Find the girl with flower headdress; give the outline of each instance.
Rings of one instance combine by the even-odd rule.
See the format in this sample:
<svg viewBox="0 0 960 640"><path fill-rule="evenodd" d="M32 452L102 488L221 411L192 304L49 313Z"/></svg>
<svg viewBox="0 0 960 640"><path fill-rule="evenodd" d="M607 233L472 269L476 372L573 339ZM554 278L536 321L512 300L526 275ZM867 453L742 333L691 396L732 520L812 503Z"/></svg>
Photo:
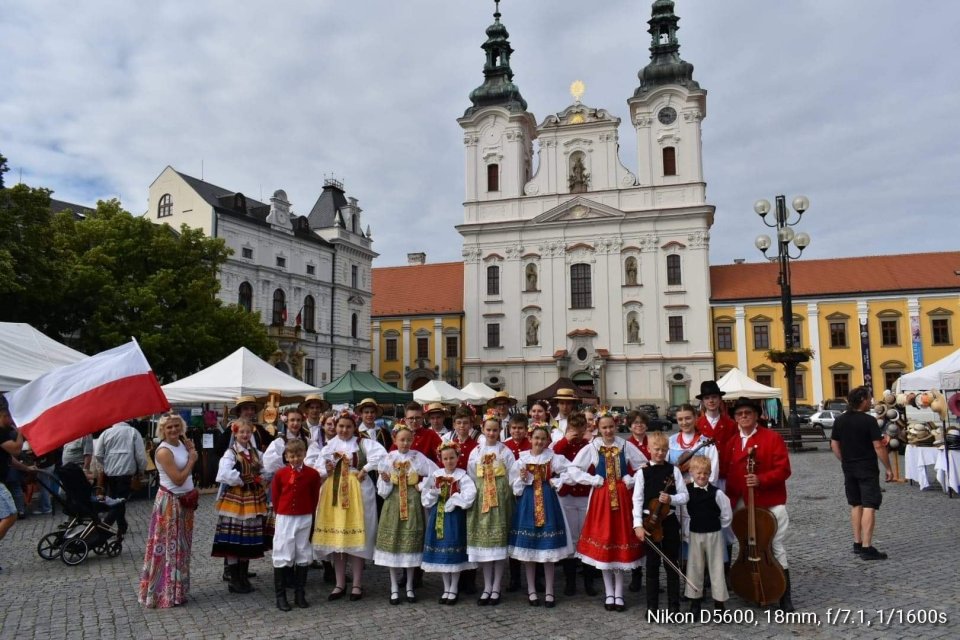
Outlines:
<svg viewBox="0 0 960 640"><path fill-rule="evenodd" d="M314 467L326 479L322 486L315 519L312 541L315 551L320 555L331 554L335 571L336 585L327 600L339 600L346 594L346 559L350 556L353 580L350 600L362 599L363 560L372 560L377 532L376 489L368 474L376 471L387 455L386 450L373 439L356 437L357 419L351 412L345 411L338 416L335 437L326 444L317 456L307 458L307 464Z"/></svg>
<svg viewBox="0 0 960 640"><path fill-rule="evenodd" d="M500 604L501 584L508 547L509 532L512 521L515 502L511 487L517 476L516 460L512 452L499 439L501 424L499 416L492 412L485 416L482 428L482 439L470 455L467 470L477 487L478 497L477 502L467 514L468 555L471 562L477 562L483 570L484 589L477 603L481 606Z"/></svg>
<svg viewBox="0 0 960 640"><path fill-rule="evenodd" d="M413 439L413 432L402 420L394 428L393 441L397 449L388 453L379 466L380 475L377 484L378 493L385 500L381 512L373 560L377 565L389 567L391 586L390 604L395 605L400 603L399 579L404 568L409 569L406 573L406 601L412 603L417 601L414 589L414 568L421 566L424 538L424 513L421 504L422 486L438 467L422 453L410 449Z"/></svg>
<svg viewBox="0 0 960 640"><path fill-rule="evenodd" d="M634 480L629 474L629 468L639 469L649 462L636 447L618 436L615 418L609 411L603 411L598 418L598 435L576 455L567 474L573 481L593 487L589 496L587 512L575 553L583 562L601 570L605 588L605 608L609 611L624 611L623 588L624 573L640 565L643 549L633 533L632 498L630 491Z"/></svg>
<svg viewBox="0 0 960 640"><path fill-rule="evenodd" d="M557 493L562 480L553 476L563 474L570 464L567 459L554 453L549 447L551 440L549 426L537 424L530 434L531 449L521 452L518 459L519 473L513 485L514 492L519 498L509 538L509 552L511 559L522 561L525 566L529 604L537 607L540 603L536 591L535 573L538 564L543 564L546 606L551 609L555 604L554 589L555 563L565 559L573 553L573 541Z"/></svg>
<svg viewBox="0 0 960 640"><path fill-rule="evenodd" d="M452 605L458 603L459 583L460 571L475 569L476 565L469 561L467 550L466 510L473 505L477 495L476 486L467 472L457 466L461 453L456 442L447 441L440 445L438 452L442 467L428 476L422 484L421 493L421 504L428 509L421 567L425 572L442 573L444 588L439 604Z"/></svg>

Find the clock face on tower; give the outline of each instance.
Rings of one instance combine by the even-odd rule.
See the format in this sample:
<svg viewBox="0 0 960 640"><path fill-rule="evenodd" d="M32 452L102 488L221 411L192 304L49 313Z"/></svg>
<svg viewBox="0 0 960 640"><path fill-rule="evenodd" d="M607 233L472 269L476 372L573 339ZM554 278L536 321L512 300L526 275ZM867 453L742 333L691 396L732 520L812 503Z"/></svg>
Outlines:
<svg viewBox="0 0 960 640"><path fill-rule="evenodd" d="M658 115L658 119L661 124L665 125L669 125L676 121L677 113L674 108L670 107L665 107L659 111Z"/></svg>

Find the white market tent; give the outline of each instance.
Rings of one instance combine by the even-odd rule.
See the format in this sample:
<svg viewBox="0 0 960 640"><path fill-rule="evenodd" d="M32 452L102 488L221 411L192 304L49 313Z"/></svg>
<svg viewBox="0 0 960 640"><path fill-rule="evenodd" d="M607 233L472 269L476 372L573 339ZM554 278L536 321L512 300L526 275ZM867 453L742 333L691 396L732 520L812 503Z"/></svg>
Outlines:
<svg viewBox="0 0 960 640"><path fill-rule="evenodd" d="M725 395L725 400L731 400L741 396L754 399L781 398L782 393L780 388L768 387L757 382L749 377L737 368L733 368L718 381L718 385Z"/></svg>
<svg viewBox="0 0 960 640"><path fill-rule="evenodd" d="M461 389L461 391L474 399L474 401L481 401L486 402L493 398L496 394L498 392L481 382L471 382Z"/></svg>
<svg viewBox="0 0 960 640"><path fill-rule="evenodd" d="M432 380L413 392L413 396L414 400L422 404L431 403L457 404L475 399L449 384L441 380Z"/></svg>
<svg viewBox="0 0 960 640"><path fill-rule="evenodd" d="M915 371L902 375L898 380L896 386L897 392L908 391L927 391L933 389L940 389L943 384L942 376L956 375L960 370L960 348L958 350L936 362Z"/></svg>
<svg viewBox="0 0 960 640"><path fill-rule="evenodd" d="M0 323L0 392L6 392L20 387L54 369L81 361L89 356L68 347L48 337L28 324L22 323Z"/></svg>
<svg viewBox="0 0 960 640"><path fill-rule="evenodd" d="M245 395L265 397L272 391L277 391L284 397L302 396L314 393L319 393L319 389L284 373L261 359L246 348L242 347L230 355L205 369L188 377L163 386L163 390L170 404L222 403L233 403L237 397Z"/></svg>

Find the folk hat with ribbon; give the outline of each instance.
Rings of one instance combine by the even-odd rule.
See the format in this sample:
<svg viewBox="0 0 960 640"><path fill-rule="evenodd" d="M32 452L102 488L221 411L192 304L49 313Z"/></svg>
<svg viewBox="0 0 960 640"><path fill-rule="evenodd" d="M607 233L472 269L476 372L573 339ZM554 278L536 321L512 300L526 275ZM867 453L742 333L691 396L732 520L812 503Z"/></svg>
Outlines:
<svg viewBox="0 0 960 640"><path fill-rule="evenodd" d="M715 395L724 396L725 394L719 387L717 382L714 380L706 380L701 382L700 388L700 392L696 397L697 399L701 399L706 396Z"/></svg>
<svg viewBox="0 0 960 640"><path fill-rule="evenodd" d="M379 417L383 414L383 410L376 401L372 398L365 398L359 403L355 406L355 410L359 415L365 407L369 406L374 407L377 413L377 417Z"/></svg>
<svg viewBox="0 0 960 640"><path fill-rule="evenodd" d="M440 413L446 416L446 408L442 403L436 402L427 404L424 408L423 415L428 416L433 413Z"/></svg>
<svg viewBox="0 0 960 640"><path fill-rule="evenodd" d="M561 388L556 391L556 394L553 398L554 401L568 401L576 403L581 401L575 389L567 388Z"/></svg>
<svg viewBox="0 0 960 640"><path fill-rule="evenodd" d="M300 404L300 409L302 410L306 409L308 404L319 402L321 412L330 409L331 405L319 394L308 394Z"/></svg>

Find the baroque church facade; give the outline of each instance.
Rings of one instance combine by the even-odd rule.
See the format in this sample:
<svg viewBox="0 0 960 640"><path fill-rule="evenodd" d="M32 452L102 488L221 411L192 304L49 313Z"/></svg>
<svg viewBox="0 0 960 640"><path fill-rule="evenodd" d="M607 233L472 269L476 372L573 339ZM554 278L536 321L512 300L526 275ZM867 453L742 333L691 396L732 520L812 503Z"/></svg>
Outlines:
<svg viewBox="0 0 960 640"><path fill-rule="evenodd" d="M636 133L636 171L629 170L619 158L619 117L609 110L581 103L582 89L573 84L574 103L537 123L512 76L510 39L498 8L486 32L484 82L470 94L471 105L460 118L465 152L464 222L457 227L463 239L465 337L462 382L480 381L523 398L565 375L603 402L620 407L649 401L664 405L687 401L714 371L710 329L708 248L715 207L707 203L701 156L701 123L706 114L706 93L693 78L693 66L679 58L678 20L670 0L656 0L652 9L650 61L639 73L640 84L627 99L628 115Z"/></svg>
<svg viewBox="0 0 960 640"><path fill-rule="evenodd" d="M282 371L316 386L323 386L349 370L369 371L371 362L370 317L372 302L372 261L375 257L369 225L364 231L357 198L347 197L341 182L328 179L308 215L295 213L285 191L277 189L266 203L180 172L168 165L149 187L147 218L158 224L168 224L176 231L183 224L216 238L221 238L233 252L219 272L220 300L258 314L278 348L267 360Z"/></svg>

